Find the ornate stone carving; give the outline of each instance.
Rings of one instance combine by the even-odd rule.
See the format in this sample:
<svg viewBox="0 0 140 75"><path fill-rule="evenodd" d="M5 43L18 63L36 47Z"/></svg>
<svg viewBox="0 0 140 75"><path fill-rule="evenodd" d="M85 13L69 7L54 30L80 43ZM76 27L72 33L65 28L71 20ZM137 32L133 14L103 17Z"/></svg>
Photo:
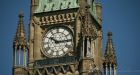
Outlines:
<svg viewBox="0 0 140 75"><path fill-rule="evenodd" d="M65 75L67 75L68 72L72 74L73 75L75 75L76 71L77 73L78 66L75 65L77 64L70 64L68 65L54 65L56 66L49 65L51 66L37 67L35 68L34 75L38 74L41 75L39 74L43 75L41 74L53 75L51 74L56 75L60 75L58 74L62 75L60 74Z"/></svg>
<svg viewBox="0 0 140 75"><path fill-rule="evenodd" d="M33 19L33 23L39 25L51 25L56 24L65 23L74 22L76 18L77 14L78 13L75 12L71 13L61 14L48 16L38 17L34 17Z"/></svg>

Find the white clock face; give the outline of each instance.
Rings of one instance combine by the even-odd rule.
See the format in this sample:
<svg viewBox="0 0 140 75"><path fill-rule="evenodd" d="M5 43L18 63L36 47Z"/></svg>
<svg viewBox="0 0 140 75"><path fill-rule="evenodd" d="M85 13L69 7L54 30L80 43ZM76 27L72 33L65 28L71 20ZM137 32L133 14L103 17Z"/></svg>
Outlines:
<svg viewBox="0 0 140 75"><path fill-rule="evenodd" d="M50 30L46 33L44 38L43 39L43 52L46 56L51 57L59 57L64 56L67 52L68 54L69 50L73 49L73 44L72 46L73 40L71 33L66 29L59 27L58 28L54 28Z"/></svg>

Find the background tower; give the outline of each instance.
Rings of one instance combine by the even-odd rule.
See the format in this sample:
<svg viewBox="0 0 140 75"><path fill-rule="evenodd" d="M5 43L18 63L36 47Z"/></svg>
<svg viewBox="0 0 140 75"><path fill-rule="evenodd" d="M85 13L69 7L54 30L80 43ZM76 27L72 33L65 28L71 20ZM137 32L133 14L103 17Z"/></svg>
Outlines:
<svg viewBox="0 0 140 75"><path fill-rule="evenodd" d="M20 12L19 16L19 20L17 30L13 43L13 75L20 75L27 74L27 70L26 72L27 68L27 59L28 53L27 55L28 51L28 46L25 34L24 28L23 17L24 17L22 12Z"/></svg>
<svg viewBox="0 0 140 75"><path fill-rule="evenodd" d="M105 53L105 59L103 64L104 70L104 75L116 75L116 73L117 61L115 51L113 46L112 37L112 32L108 32L108 39Z"/></svg>

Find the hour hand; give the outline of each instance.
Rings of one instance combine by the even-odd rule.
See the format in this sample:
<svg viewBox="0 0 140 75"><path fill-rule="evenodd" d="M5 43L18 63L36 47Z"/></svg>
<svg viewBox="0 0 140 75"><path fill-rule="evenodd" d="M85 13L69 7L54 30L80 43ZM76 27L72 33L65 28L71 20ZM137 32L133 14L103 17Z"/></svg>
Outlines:
<svg viewBox="0 0 140 75"><path fill-rule="evenodd" d="M53 38L55 37L53 37L48 38L50 39L54 41L56 42L54 43L59 42L55 39Z"/></svg>

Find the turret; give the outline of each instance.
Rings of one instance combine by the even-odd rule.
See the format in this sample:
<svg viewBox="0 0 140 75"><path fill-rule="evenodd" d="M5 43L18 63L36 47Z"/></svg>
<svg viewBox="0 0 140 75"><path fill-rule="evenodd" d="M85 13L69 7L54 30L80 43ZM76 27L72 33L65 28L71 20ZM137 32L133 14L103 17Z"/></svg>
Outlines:
<svg viewBox="0 0 140 75"><path fill-rule="evenodd" d="M30 13L32 17L34 11L35 11L39 3L39 0L31 0L31 6L30 11L32 13Z"/></svg>
<svg viewBox="0 0 140 75"><path fill-rule="evenodd" d="M25 69L27 65L27 60L28 46L25 34L24 28L23 17L24 17L22 11L19 15L19 20L17 30L13 43L13 75L18 74L25 74Z"/></svg>
<svg viewBox="0 0 140 75"><path fill-rule="evenodd" d="M108 39L106 48L105 53L105 57L104 55L105 59L103 64L104 70L104 75L116 75L116 73L117 61L115 51L113 45L112 36L112 32L108 32Z"/></svg>
<svg viewBox="0 0 140 75"><path fill-rule="evenodd" d="M81 42L82 40L81 45L81 50L80 65L80 75L92 75L92 74L97 72L94 72L98 70L95 68L94 60L94 56L93 52L94 54L94 49L93 44L95 43L93 43L96 38L97 38L97 34L94 28L93 28L91 15L90 14L90 8L89 4L88 4L83 0L82 2L81 0L81 5L83 5L80 10L81 10L80 16L82 24L81 25ZM87 67L84 66L89 66Z"/></svg>

